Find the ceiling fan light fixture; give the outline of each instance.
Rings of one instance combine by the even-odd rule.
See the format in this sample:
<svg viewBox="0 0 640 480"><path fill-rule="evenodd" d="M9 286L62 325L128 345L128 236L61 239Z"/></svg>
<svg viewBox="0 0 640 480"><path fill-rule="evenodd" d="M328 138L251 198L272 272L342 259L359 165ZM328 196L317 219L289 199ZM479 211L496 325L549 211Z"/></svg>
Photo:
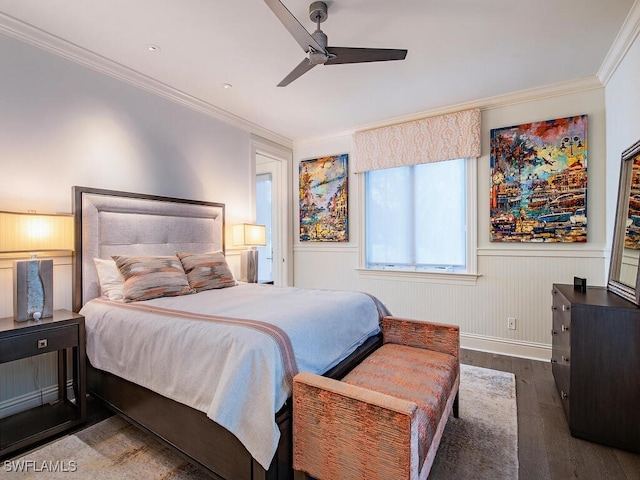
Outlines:
<svg viewBox="0 0 640 480"><path fill-rule="evenodd" d="M313 33L309 33L284 5L281 0L264 0L268 6L304 51L308 55L276 86L284 87L304 74L317 65L327 65L404 60L407 54L407 49L354 48L346 47L329 47L327 36L320 28L320 24L328 18L328 7L326 3L321 1L315 1L310 4L309 11L310 18L316 25L316 29Z"/></svg>

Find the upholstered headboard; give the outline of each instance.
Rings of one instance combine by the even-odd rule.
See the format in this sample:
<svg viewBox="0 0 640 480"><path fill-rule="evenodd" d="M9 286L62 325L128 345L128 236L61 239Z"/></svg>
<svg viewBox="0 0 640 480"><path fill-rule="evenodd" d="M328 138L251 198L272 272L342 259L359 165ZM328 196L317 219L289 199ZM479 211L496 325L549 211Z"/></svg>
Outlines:
<svg viewBox="0 0 640 480"><path fill-rule="evenodd" d="M73 307L76 312L88 301L100 295L100 289L93 258L109 258L113 255L172 255L178 252L205 253L224 250L224 204L79 187L73 187L73 205L75 228L74 283L73 292Z"/></svg>

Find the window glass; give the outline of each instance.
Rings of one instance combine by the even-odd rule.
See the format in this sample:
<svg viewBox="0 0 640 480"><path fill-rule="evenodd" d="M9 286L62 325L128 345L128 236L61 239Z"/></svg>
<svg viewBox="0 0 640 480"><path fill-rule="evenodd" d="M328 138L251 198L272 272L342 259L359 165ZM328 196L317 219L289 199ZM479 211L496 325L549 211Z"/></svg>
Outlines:
<svg viewBox="0 0 640 480"><path fill-rule="evenodd" d="M412 231L411 227L413 212L408 209L411 204L411 193L407 188L411 183L411 170L404 167L398 168L372 171L367 173L366 232L368 257L375 263L386 264L408 263L412 261L411 255Z"/></svg>
<svg viewBox="0 0 640 480"><path fill-rule="evenodd" d="M466 165L463 159L366 172L365 190L366 212L366 268L381 268L411 270L431 270L464 271L466 266Z"/></svg>

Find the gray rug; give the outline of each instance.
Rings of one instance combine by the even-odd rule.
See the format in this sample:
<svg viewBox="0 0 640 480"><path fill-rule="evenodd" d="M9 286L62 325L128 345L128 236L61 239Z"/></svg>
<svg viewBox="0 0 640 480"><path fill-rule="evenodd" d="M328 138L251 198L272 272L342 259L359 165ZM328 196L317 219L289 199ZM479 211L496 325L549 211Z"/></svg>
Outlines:
<svg viewBox="0 0 640 480"><path fill-rule="evenodd" d="M8 463L0 464L0 473L3 478L72 480L77 479L101 480L105 479L180 480L204 479L209 478L173 451L118 417L114 416L76 434L65 437ZM518 479L517 441L517 422L515 394L515 380L512 374L465 365L461 365L460 419L449 419L429 478L433 480L490 479Z"/></svg>
<svg viewBox="0 0 640 480"><path fill-rule="evenodd" d="M477 480L518 480L517 412L515 379L514 374L467 365L461 365L461 376L459 418L450 418L448 422L429 476L430 480L472 479Z"/></svg>

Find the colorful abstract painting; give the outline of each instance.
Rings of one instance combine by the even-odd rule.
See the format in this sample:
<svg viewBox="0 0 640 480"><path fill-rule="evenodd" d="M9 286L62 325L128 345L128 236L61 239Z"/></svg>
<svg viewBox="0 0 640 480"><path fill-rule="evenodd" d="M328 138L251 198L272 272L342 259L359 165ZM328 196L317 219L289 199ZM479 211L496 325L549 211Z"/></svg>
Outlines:
<svg viewBox="0 0 640 480"><path fill-rule="evenodd" d="M347 190L348 168L348 154L334 155L300 162L299 173L300 235L300 241L339 242L348 242L348 197Z"/></svg>
<svg viewBox="0 0 640 480"><path fill-rule="evenodd" d="M582 115L491 130L491 189L490 210L491 222L490 229L491 241L500 242L587 242L587 236L587 115Z"/></svg>

